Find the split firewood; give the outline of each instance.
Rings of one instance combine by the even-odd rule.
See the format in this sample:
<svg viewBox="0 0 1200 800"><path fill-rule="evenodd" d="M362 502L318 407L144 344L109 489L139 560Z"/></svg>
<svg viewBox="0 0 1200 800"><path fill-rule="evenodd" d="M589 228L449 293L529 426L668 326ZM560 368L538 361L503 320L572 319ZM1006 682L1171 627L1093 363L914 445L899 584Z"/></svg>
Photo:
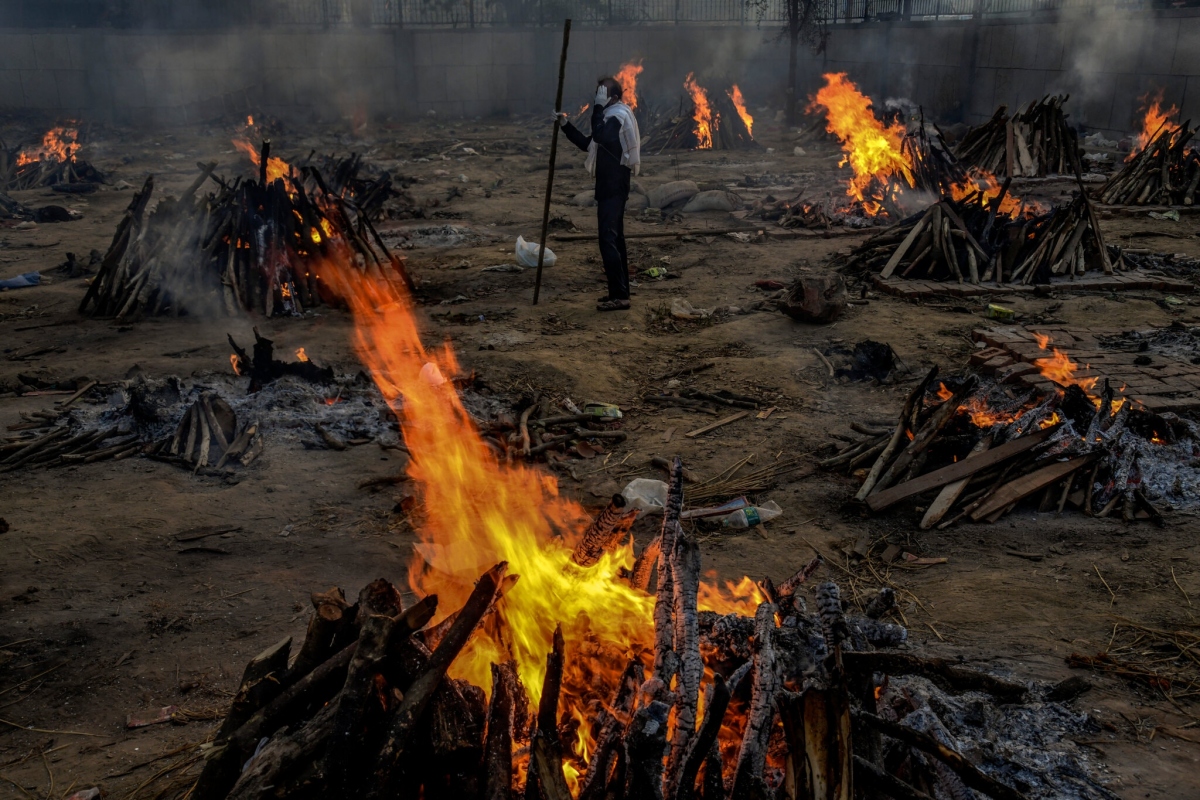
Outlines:
<svg viewBox="0 0 1200 800"><path fill-rule="evenodd" d="M705 698L705 715L699 731L688 743L686 752L683 757L675 789L674 800L691 800L695 795L695 784L700 769L707 755L716 743L720 728L731 698L731 689L720 675L715 675Z"/></svg>
<svg viewBox="0 0 1200 800"><path fill-rule="evenodd" d="M775 714L776 695L782 685L776 664L775 637L776 628L775 617L777 609L772 603L762 603L755 616L754 667L754 682L749 711L739 753L732 791L730 797L734 800L766 795L767 789L762 777L767 753L767 746Z"/></svg>
<svg viewBox="0 0 1200 800"><path fill-rule="evenodd" d="M428 668L413 681L400 704L393 713L386 735L386 739L373 768L374 793L384 796L392 779L393 771L398 758L416 733L416 722L430 701L434 692L451 663L465 645L469 637L498 596L507 567L507 562L501 562L482 576L448 632L433 652Z"/></svg>
<svg viewBox="0 0 1200 800"><path fill-rule="evenodd" d="M572 562L581 567L590 567L597 563L604 554L613 550L631 529L639 513L637 509L627 511L626 507L628 502L622 494L614 494L610 502L585 530L572 553Z"/></svg>
<svg viewBox="0 0 1200 800"><path fill-rule="evenodd" d="M224 742L259 709L279 694L283 686L280 678L286 673L292 639L289 637L265 650L250 661L245 668L240 685L229 710L214 738L218 742Z"/></svg>
<svg viewBox="0 0 1200 800"><path fill-rule="evenodd" d="M974 376L968 376L950 398L940 406L922 428L914 432L913 439L883 472L872 491L877 492L888 487L907 470L917 456L922 453L948 423L966 398L972 393L978 382Z"/></svg>
<svg viewBox="0 0 1200 800"><path fill-rule="evenodd" d="M843 653L843 664L848 672L868 676L874 672L898 675L918 675L931 681L945 691L954 693L969 692L983 692L994 696L1003 702L1012 703L1024 702L1028 689L1023 685L997 678L986 673L964 668L947 659L933 658L921 658L910 654L894 652L873 652L853 653Z"/></svg>
<svg viewBox="0 0 1200 800"><path fill-rule="evenodd" d="M514 665L510 663L498 664L493 663L491 667L492 675L492 693L489 707L484 761L485 779L484 800L509 800L512 796L513 762L513 732L515 718L514 705L519 699L514 693L514 687L518 681Z"/></svg>
<svg viewBox="0 0 1200 800"><path fill-rule="evenodd" d="M704 672L704 664L700 649L697 602L700 580L701 561L699 544L680 527L674 537L674 551L671 557L671 571L673 578L673 596L674 647L678 660L679 668L675 690L674 729L667 769L666 791L668 795L674 793L689 741L695 735L700 687ZM680 460L676 457L677 471L672 477L682 490L682 468Z"/></svg>
<svg viewBox="0 0 1200 800"><path fill-rule="evenodd" d="M608 777L613 767L613 760L624 737L626 725L625 721L635 702L638 690L645 680L644 668L639 660L632 660L623 673L610 711L603 711L596 747L589 760L588 769L583 778L578 800L596 800L605 792Z"/></svg>
<svg viewBox="0 0 1200 800"><path fill-rule="evenodd" d="M898 423L891 438L871 469L855 496L856 500L863 501L873 492L880 477L891 460L892 456L899 447L908 429L909 419L924 395L927 388L937 376L938 369L935 365L918 386L909 395L901 411Z"/></svg>

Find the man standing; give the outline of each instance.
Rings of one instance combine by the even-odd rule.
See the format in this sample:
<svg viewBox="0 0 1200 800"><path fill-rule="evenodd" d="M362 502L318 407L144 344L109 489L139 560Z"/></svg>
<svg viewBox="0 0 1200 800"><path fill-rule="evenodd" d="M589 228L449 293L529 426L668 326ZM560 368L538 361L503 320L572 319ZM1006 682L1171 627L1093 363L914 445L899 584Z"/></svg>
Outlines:
<svg viewBox="0 0 1200 800"><path fill-rule="evenodd" d="M614 78L607 77L598 81L591 119L592 135L586 136L569 122L566 114L558 114L559 121L567 138L581 149L587 151L586 168L595 178L595 198L597 205L599 247L608 284L608 294L596 305L599 311L629 310L630 306L629 274L623 223L625 207L630 190L631 176L638 174L640 167L640 135L635 117L629 106L621 102L622 88Z"/></svg>

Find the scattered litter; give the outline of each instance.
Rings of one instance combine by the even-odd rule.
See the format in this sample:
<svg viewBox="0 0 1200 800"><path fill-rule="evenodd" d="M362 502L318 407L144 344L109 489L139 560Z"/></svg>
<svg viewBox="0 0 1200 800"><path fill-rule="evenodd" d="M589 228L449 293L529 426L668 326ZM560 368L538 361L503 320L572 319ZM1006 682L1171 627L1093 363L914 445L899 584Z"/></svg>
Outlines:
<svg viewBox="0 0 1200 800"><path fill-rule="evenodd" d="M636 509L647 515L663 513L666 502L668 487L665 482L652 479L639 478L633 480L625 486L621 493L628 502L630 509Z"/></svg>
<svg viewBox="0 0 1200 800"><path fill-rule="evenodd" d="M598 402L589 402L584 405L582 413L584 414L607 419L619 419L623 418L623 414L617 405Z"/></svg>
<svg viewBox="0 0 1200 800"><path fill-rule="evenodd" d="M537 267L541 247L537 243L527 242L523 237L519 236L516 243L516 255L518 263L527 267ZM556 262L556 256L552 250L546 247L543 265L551 268Z"/></svg>
<svg viewBox="0 0 1200 800"><path fill-rule="evenodd" d="M140 728L171 721L179 708L174 704L163 708L131 713L126 719L126 729L132 729Z"/></svg>
<svg viewBox="0 0 1200 800"><path fill-rule="evenodd" d="M100 789L96 787L93 787L88 789L79 791L69 796L66 800L98 800L101 795Z"/></svg>
<svg viewBox="0 0 1200 800"><path fill-rule="evenodd" d="M1011 321L1015 319L1016 311L994 304L988 304L986 311L987 318L1003 321Z"/></svg>
<svg viewBox="0 0 1200 800"><path fill-rule="evenodd" d="M645 270L641 273L643 277L650 279L661 280L665 279L668 275L668 270L664 267L653 267Z"/></svg>
<svg viewBox="0 0 1200 800"><path fill-rule="evenodd" d="M1158 212L1152 211L1147 214L1151 219L1167 221L1179 222L1181 218L1178 210L1173 209L1165 212Z"/></svg>
<svg viewBox="0 0 1200 800"><path fill-rule="evenodd" d="M41 277L40 272L30 272L19 275L13 278L0 280L0 290L4 290L36 286L41 283Z"/></svg>
<svg viewBox="0 0 1200 800"><path fill-rule="evenodd" d="M698 309L691 305L689 301L685 299L676 297L672 300L671 309L671 316L677 319L690 320L700 320L709 318L712 314L712 310L708 309Z"/></svg>
<svg viewBox="0 0 1200 800"><path fill-rule="evenodd" d="M757 506L751 506L735 511L727 516L722 522L723 526L736 529L751 528L780 516L783 512L782 507L770 500Z"/></svg>
<svg viewBox="0 0 1200 800"><path fill-rule="evenodd" d="M681 519L697 519L718 516L727 516L734 512L745 509L751 505L746 497L738 497L721 505L717 506L694 509L690 509L681 513Z"/></svg>
<svg viewBox="0 0 1200 800"><path fill-rule="evenodd" d="M499 264L482 268L481 272L514 273L518 273L522 272L524 268L522 266L515 264Z"/></svg>
<svg viewBox="0 0 1200 800"><path fill-rule="evenodd" d="M802 147L796 146L793 150L793 156L799 157L807 155L807 151Z"/></svg>

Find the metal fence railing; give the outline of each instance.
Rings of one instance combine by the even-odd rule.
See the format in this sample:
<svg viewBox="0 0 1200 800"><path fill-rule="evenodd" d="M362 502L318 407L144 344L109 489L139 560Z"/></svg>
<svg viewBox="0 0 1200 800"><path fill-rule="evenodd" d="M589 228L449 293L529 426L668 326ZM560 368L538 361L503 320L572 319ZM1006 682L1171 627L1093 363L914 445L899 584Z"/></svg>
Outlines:
<svg viewBox="0 0 1200 800"><path fill-rule="evenodd" d="M567 16L580 26L711 23L749 25L782 23L786 18L787 0L52 0L0 0L0 27L98 27L184 29L223 28L240 25L454 27L557 25ZM827 24L852 24L866 21L923 20L1029 16L1071 9L1148 11L1161 8L1200 7L1200 0L818 0L818 16Z"/></svg>

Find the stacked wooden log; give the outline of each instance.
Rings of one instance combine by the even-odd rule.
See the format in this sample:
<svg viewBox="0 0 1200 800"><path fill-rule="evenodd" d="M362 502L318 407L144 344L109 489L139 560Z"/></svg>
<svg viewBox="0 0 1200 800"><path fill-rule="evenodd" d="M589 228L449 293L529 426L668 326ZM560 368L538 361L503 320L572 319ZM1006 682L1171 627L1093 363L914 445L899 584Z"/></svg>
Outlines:
<svg viewBox="0 0 1200 800"><path fill-rule="evenodd" d="M701 563L698 543L681 526L682 466L676 458L661 533L640 558L653 567L634 571L633 583L654 596L652 652L634 654L624 665L604 649L568 649L559 629L552 638L538 704L533 710L513 662L492 665L490 698L481 688L445 675L481 624L505 625L505 592L517 581L503 561L482 574L463 607L428 629L439 602L432 594L405 608L399 591L383 578L365 587L351 606L339 588L312 595L315 613L295 658L288 638L251 660L189 796L195 800L230 798L405 797L505 800L519 796L566 800L573 797L564 768L569 765L581 800L646 800L774 796L781 777L767 759L783 764L790 797L921 797L963 784L994 798L1017 800L1023 795L978 769L950 746L887 718L904 718L882 703L878 674L927 676L950 691L981 691L1012 702L1025 697L1024 687L940 662L880 650L905 641L905 629L878 619L894 606L894 593L884 589L863 614L847 614L837 585L828 581L815 588L815 612L809 613L802 598L820 558L781 583L760 582L764 598L753 617L697 611ZM560 707L566 668L619 674L613 697L599 703L582 722L595 745L584 764L567 751L580 720ZM567 657L596 661L568 666Z"/></svg>
<svg viewBox="0 0 1200 800"><path fill-rule="evenodd" d="M841 269L853 272L876 272L885 279L897 274L906 278L919 278L977 284L993 281L997 283L1048 283L1054 277L1075 277L1091 269L1113 274L1114 266L1088 195L1082 191L1069 203L1038 215L1020 214L1014 217L997 213L1007 192L1008 183L998 197L989 199L980 191L959 201L944 198L921 212L865 241L843 261Z"/></svg>
<svg viewBox="0 0 1200 800"><path fill-rule="evenodd" d="M1196 132L1187 121L1181 127L1167 121L1154 135L1146 146L1125 163L1123 167L1095 192L1095 196L1101 203L1121 205L1193 205L1200 185L1200 156L1189 145Z"/></svg>
<svg viewBox="0 0 1200 800"><path fill-rule="evenodd" d="M351 204L357 212L373 222L386 218L407 218L412 216L417 203L404 191L410 184L401 177L394 177L390 172L373 169L358 153L343 157L326 155L316 159L316 166L326 178L329 190ZM396 200L400 201L399 208L390 207Z"/></svg>
<svg viewBox="0 0 1200 800"><path fill-rule="evenodd" d="M189 406L169 440L157 442L147 450L148 454L177 458L182 462L197 469L209 466L219 469L232 460L247 466L260 454L263 446L257 423L248 424L239 433L236 415L227 402L214 393L205 392Z"/></svg>
<svg viewBox="0 0 1200 800"><path fill-rule="evenodd" d="M46 467L85 464L108 460L121 460L139 454L145 444L137 434L121 433L117 425L88 428L73 424L65 413L53 412L34 412L25 416L24 422L9 426L9 431L22 431L21 435L0 441L0 473L40 466Z"/></svg>
<svg viewBox="0 0 1200 800"><path fill-rule="evenodd" d="M1082 172L1077 132L1067 123L1062 107L1070 95L1062 96L1048 96L1030 103L1010 118L1006 106L1000 106L989 121L970 130L958 145L955 152L961 162L987 171L1002 178L1013 177L1042 177L1053 174L1076 175Z"/></svg>
<svg viewBox="0 0 1200 800"><path fill-rule="evenodd" d="M1163 518L1143 490L1138 458L1144 447L1152 445L1135 430L1154 430L1156 436L1173 436L1171 426L1117 399L1107 382L1099 398L1090 398L1076 385L1045 394L1030 391L1014 398L990 380L971 375L949 381L952 388L935 383L938 371L935 366L907 398L894 427L855 426L863 436L820 464L825 468L854 472L869 465L855 498L877 513L905 501L919 500L926 508L919 527L943 529L963 520L995 522L1027 498L1039 498L1039 511L1062 511L1068 503L1090 516L1104 517L1118 509L1126 521L1149 518L1160 524Z"/></svg>
<svg viewBox="0 0 1200 800"><path fill-rule="evenodd" d="M123 320L145 316L194 314L233 315L246 311L271 315L293 315L336 299L320 277L321 265L333 261L353 266L368 280L409 280L402 259L389 251L366 214L359 213L326 185L318 169L307 167L268 181L269 142L264 142L258 179L226 181L213 175L216 164L199 165L202 173L180 199L164 198L148 216L146 212L154 186L152 175L130 203L95 278L80 305L80 313ZM195 194L210 178L218 184L218 190L196 201Z"/></svg>
<svg viewBox="0 0 1200 800"><path fill-rule="evenodd" d="M652 129L648 138L642 147L643 152L656 154L668 150L694 150L702 147L696 133L695 106L690 98L685 96L681 98L677 114L664 116L660 124ZM725 92L710 92L709 97L711 117L711 146L701 149L724 150L755 149L758 145Z"/></svg>

